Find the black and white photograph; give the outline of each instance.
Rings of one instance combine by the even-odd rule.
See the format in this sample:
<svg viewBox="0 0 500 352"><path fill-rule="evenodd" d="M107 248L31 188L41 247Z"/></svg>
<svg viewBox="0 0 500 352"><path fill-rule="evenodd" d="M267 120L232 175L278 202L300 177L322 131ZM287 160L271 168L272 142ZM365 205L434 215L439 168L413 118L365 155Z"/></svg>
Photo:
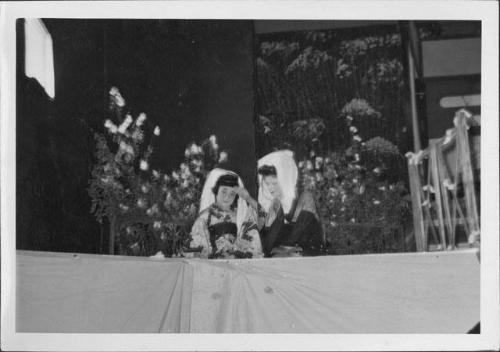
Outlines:
<svg viewBox="0 0 500 352"><path fill-rule="evenodd" d="M498 3L491 1L310 1L206 1L98 2L1 2L1 131L2 350L361 350L372 349L427 350L494 350L499 347L498 130Z"/></svg>

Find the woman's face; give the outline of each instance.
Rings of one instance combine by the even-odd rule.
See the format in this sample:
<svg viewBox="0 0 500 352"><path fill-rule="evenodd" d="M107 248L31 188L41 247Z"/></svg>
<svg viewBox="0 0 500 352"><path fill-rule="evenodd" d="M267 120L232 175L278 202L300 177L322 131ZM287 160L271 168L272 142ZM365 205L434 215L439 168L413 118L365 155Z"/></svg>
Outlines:
<svg viewBox="0 0 500 352"><path fill-rule="evenodd" d="M236 193L233 187L224 186L220 186L217 193L216 200L217 204L225 210L229 210L231 207L235 199Z"/></svg>
<svg viewBox="0 0 500 352"><path fill-rule="evenodd" d="M267 176L263 177L263 184L266 190L274 197L279 197L280 195L280 190L278 182L277 177L272 175Z"/></svg>

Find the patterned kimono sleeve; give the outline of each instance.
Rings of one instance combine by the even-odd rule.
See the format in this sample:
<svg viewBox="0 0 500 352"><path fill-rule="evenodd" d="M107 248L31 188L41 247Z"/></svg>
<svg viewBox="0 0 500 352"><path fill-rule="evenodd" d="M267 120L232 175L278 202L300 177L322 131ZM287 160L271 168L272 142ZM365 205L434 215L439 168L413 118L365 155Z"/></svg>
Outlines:
<svg viewBox="0 0 500 352"><path fill-rule="evenodd" d="M210 237L208 228L207 223L207 218L206 214L202 213L196 220L192 228L191 233L191 237L190 248L195 248L202 247L201 256L204 257L208 257L212 250L209 239Z"/></svg>

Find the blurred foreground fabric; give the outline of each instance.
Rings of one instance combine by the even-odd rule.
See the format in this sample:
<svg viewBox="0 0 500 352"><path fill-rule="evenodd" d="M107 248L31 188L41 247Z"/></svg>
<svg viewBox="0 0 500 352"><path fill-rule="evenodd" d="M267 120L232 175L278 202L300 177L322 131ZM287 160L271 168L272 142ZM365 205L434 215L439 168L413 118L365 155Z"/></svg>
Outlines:
<svg viewBox="0 0 500 352"><path fill-rule="evenodd" d="M451 252L414 253L240 260L163 259L59 253L17 251L16 328L18 332L94 333L370 333L465 333L479 321L480 307L480 266L473 249Z"/></svg>

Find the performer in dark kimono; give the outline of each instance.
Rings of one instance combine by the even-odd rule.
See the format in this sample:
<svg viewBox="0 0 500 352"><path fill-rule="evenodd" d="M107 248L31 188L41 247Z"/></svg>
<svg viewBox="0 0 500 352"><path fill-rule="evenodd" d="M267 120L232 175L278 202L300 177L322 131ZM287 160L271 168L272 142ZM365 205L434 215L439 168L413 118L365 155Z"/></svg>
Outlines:
<svg viewBox="0 0 500 352"><path fill-rule="evenodd" d="M244 192L239 193L252 207L258 211L260 232L263 250L266 256L287 256L297 252L306 255L316 255L320 254L323 238L323 231L312 194L306 191L297 196L298 169L291 151L287 150L281 150L269 154L258 160L259 190L257 202Z"/></svg>

